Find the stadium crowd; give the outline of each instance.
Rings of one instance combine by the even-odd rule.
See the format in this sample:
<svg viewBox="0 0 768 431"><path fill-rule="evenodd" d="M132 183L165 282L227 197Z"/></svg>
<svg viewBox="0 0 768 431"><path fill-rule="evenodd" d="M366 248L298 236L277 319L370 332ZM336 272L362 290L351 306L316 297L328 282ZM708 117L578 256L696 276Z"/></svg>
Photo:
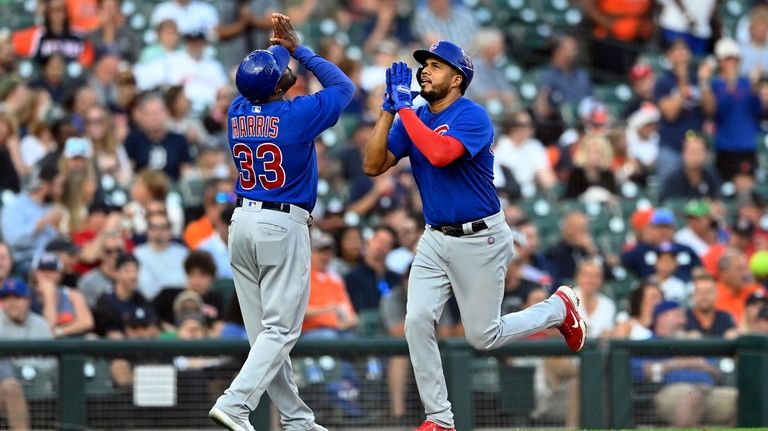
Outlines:
<svg viewBox="0 0 768 431"><path fill-rule="evenodd" d="M338 125L318 138L319 198L313 215L311 295L302 337L329 338L380 335L403 337L407 275L423 226L420 198L406 162L374 179L363 174L361 154L381 104L386 66L397 60L412 62L411 52L445 38L463 46L473 58L476 76L466 95L487 107L496 124L494 181L508 222L517 233L517 253L507 276L504 312L520 309L547 297L561 283L575 283L591 338L733 337L751 332L768 333L768 224L763 134L768 116L768 2L756 1L731 28L719 21L721 0L571 1L558 10L579 13L582 19L557 26L541 47L526 45L516 32L518 15L550 3L475 1L168 0L149 4L144 15L131 0L37 0L29 27L4 28L0 41L0 338L246 338L227 259L227 227L237 199L232 190L236 176L227 140L227 108L235 95L232 72L246 52L268 45L271 11L285 11L311 48L340 66L354 81L358 90ZM676 370L690 370L671 379L663 405L679 400L680 383L715 385L717 371L704 359L637 367L636 379L662 380ZM390 415L405 416L405 391L410 365L406 357L389 361ZM450 302L439 326L442 336L462 336L461 313ZM574 382L565 365L545 363L553 394ZM683 415L672 407L660 413L674 425L693 426L701 420L702 408ZM0 400L19 400L12 371L0 367ZM116 386L131 385L131 363L116 360L109 369ZM320 84L301 69L290 96L313 92ZM17 403L1 402L11 428L26 429ZM568 408L566 425L579 424L575 408ZM711 420L733 421L732 411Z"/></svg>

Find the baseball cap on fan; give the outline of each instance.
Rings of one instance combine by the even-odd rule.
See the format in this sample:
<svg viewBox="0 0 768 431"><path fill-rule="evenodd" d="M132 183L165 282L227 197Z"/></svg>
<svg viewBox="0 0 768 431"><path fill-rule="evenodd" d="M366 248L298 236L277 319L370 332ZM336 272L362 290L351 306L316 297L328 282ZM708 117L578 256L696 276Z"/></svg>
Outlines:
<svg viewBox="0 0 768 431"><path fill-rule="evenodd" d="M629 76L630 80L634 82L647 77L653 75L653 69L648 65L644 63L637 63L630 69Z"/></svg>

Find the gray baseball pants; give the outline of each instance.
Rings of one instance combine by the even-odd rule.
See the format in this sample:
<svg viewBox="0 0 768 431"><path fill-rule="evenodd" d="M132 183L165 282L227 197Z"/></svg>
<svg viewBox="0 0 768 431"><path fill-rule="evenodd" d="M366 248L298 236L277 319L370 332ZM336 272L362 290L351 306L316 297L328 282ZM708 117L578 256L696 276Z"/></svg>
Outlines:
<svg viewBox="0 0 768 431"><path fill-rule="evenodd" d="M243 206L235 210L229 228L228 252L233 272L235 286L251 347L248 356L239 373L230 386L216 402L216 407L230 414L242 416L255 409L265 390L279 412L283 428L287 430L310 430L315 428L313 411L300 399L293 377L289 353L299 338L309 296L310 245L308 228L309 212L291 204L289 213L261 208L261 202L244 199Z"/></svg>
<svg viewBox="0 0 768 431"><path fill-rule="evenodd" d="M440 357L435 329L447 301L453 293L456 297L467 339L474 348L481 350L494 349L562 323L565 317L565 306L559 298L552 297L522 311L500 316L507 269L514 253L511 229L505 223L503 212L484 218L488 229L460 237L448 236L427 226L419 242L415 259L410 273L405 331L420 397L428 420L447 428L453 428L453 419Z"/></svg>

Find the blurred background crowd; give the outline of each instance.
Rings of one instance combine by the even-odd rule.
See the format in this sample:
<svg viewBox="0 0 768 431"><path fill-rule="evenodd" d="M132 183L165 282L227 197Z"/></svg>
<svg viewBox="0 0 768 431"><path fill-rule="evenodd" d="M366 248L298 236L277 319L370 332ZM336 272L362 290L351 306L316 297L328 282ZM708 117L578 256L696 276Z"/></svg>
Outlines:
<svg viewBox="0 0 768 431"><path fill-rule="evenodd" d="M153 338L246 337L233 288L226 251L228 222L235 205L235 174L227 139L226 111L235 94L232 73L245 53L268 45L271 11L288 14L307 45L342 68L354 81L358 91L337 125L316 139L319 171L318 200L314 213L311 294L302 337L328 338L376 335L402 337L407 276L423 224L420 198L406 161L376 179L364 175L360 156L382 101L385 68L398 59L414 65L411 52L447 38L468 50L476 72L466 96L485 106L495 122L495 184L509 225L516 231L517 254L509 270L503 312L514 311L546 298L560 283L575 283L592 337L648 338L652 336L730 337L749 332L768 332L765 284L768 280L768 217L765 213L768 159L768 2L728 0L601 1L597 0L301 0L165 0L1 0L0 5L0 253L0 337L38 338L63 337ZM403 384L409 363L391 361L392 415L404 414ZM461 336L461 312L450 302L439 329L443 336ZM316 79L294 63L299 79L290 97L318 91ZM116 385L130 385L130 364L116 363L111 370ZM682 317L658 332L655 324L678 307Z"/></svg>

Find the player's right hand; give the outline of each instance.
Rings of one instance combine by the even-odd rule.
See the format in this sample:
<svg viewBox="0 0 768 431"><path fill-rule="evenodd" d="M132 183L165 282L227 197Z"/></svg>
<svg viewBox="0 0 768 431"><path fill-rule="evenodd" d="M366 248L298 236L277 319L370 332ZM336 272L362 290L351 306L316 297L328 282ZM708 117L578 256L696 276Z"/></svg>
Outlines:
<svg viewBox="0 0 768 431"><path fill-rule="evenodd" d="M392 67L386 69L386 76L385 80L386 84L385 91L383 97L383 102L381 108L384 111L394 114L396 113L395 106L390 93L391 81Z"/></svg>
<svg viewBox="0 0 768 431"><path fill-rule="evenodd" d="M391 82L388 89L394 103L396 111L408 107L412 107L412 94L410 90L412 79L412 71L405 63L399 62L393 64L391 68Z"/></svg>

